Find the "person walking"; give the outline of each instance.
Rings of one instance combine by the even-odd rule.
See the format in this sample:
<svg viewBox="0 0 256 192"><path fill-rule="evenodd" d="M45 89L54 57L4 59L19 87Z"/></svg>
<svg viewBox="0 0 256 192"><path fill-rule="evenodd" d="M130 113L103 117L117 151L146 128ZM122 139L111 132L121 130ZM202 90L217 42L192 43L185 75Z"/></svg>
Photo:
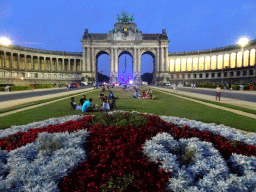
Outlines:
<svg viewBox="0 0 256 192"><path fill-rule="evenodd" d="M67 85L67 92L69 92L69 85Z"/></svg>
<svg viewBox="0 0 256 192"><path fill-rule="evenodd" d="M221 87L220 89L219 85L217 85L216 92L216 102L218 97L219 97L219 102L220 100L220 93Z"/></svg>

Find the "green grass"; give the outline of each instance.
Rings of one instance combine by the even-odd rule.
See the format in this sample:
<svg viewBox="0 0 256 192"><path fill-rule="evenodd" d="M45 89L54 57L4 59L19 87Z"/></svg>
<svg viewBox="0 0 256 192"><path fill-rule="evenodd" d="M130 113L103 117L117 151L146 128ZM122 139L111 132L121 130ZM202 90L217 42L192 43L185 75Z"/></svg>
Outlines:
<svg viewBox="0 0 256 192"><path fill-rule="evenodd" d="M163 92L170 93L176 95L178 95L188 98L194 99L200 101L206 102L207 103L214 104L220 106L222 106L228 108L237 110L242 111L248 113L255 114L256 116L256 110L246 108L242 107L229 104L222 103L213 101L205 100L206 99L201 99L185 95L172 92L165 91Z"/></svg>
<svg viewBox="0 0 256 192"><path fill-rule="evenodd" d="M72 94L72 93L69 95L57 97L52 98L43 100L35 101L22 104L7 108L3 109L0 109L0 114L8 112L19 109L31 106L36 105L43 103L50 102L48 101L53 101L59 99L67 97L71 97L79 94L80 95L84 94L84 92L80 92L82 93L76 93Z"/></svg>
<svg viewBox="0 0 256 192"><path fill-rule="evenodd" d="M137 99L133 98L134 91L128 91L124 92L117 88L113 89L114 95L120 98L116 101L117 109L119 110L132 111L136 111L146 113L152 113L156 115L174 116L183 118L192 119L208 123L222 124L239 129L247 131L256 132L255 126L256 122L256 119L239 115L234 113L204 105L196 102L191 101L174 96L162 93L154 89L152 94L157 98L156 100L142 99ZM70 110L69 101L70 103L70 96L67 96L67 99L66 99L32 109L2 117L0 119L0 128L2 129L11 127L13 125L18 125L27 124L33 122L45 120L51 118L70 115L90 114L94 115L98 113L104 113L102 112L93 112L91 113L87 112L83 113L80 111ZM100 90L98 90L85 94L87 99L91 98L93 99L92 103L95 104L101 105L101 101L98 97L100 93ZM81 96L75 96L76 103L78 103Z"/></svg>

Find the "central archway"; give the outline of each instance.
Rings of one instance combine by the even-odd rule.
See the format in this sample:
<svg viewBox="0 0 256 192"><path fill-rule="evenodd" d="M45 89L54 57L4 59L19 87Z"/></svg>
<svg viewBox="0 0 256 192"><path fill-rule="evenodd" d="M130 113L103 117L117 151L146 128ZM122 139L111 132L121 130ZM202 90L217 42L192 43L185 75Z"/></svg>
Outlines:
<svg viewBox="0 0 256 192"><path fill-rule="evenodd" d="M123 51L119 54L118 59L118 81L122 83L129 83L130 80L133 80L133 55L128 51Z"/></svg>

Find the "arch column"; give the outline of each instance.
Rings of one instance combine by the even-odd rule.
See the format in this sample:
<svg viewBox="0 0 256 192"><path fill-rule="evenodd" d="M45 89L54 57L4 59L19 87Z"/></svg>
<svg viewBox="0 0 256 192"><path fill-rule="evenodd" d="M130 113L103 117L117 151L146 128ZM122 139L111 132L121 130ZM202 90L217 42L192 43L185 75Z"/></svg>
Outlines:
<svg viewBox="0 0 256 192"><path fill-rule="evenodd" d="M95 73L96 73L95 67L96 69L95 65L96 65L94 53L94 48L92 48L92 72Z"/></svg>
<svg viewBox="0 0 256 192"><path fill-rule="evenodd" d="M170 68L168 60L168 47L166 47L165 50L165 63L166 69L165 70L166 72L170 72Z"/></svg>
<svg viewBox="0 0 256 192"><path fill-rule="evenodd" d="M164 72L164 47L161 47L161 70L159 71Z"/></svg>
<svg viewBox="0 0 256 192"><path fill-rule="evenodd" d="M87 54L87 72L90 72L91 71L90 60L90 48L88 47L86 48Z"/></svg>
<svg viewBox="0 0 256 192"><path fill-rule="evenodd" d="M160 55L160 51L158 47L157 50L157 57L156 62L157 60L156 65L156 72L159 73L160 69L160 57L159 59Z"/></svg>
<svg viewBox="0 0 256 192"><path fill-rule="evenodd" d="M140 49L138 49L138 53L137 58L138 58L137 71L140 77L141 73L141 54Z"/></svg>
<svg viewBox="0 0 256 192"><path fill-rule="evenodd" d="M115 73L118 73L118 61L117 48L115 50Z"/></svg>

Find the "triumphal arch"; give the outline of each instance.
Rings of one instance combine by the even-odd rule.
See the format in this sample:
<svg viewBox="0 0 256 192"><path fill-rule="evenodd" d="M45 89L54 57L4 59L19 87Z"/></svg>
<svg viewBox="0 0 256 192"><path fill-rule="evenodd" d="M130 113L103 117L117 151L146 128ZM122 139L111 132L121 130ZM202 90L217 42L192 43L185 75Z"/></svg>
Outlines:
<svg viewBox="0 0 256 192"><path fill-rule="evenodd" d="M130 15L123 11L121 17L117 16L118 22L114 24L114 29L112 29L107 33L89 33L87 28L85 30L82 41L83 56L83 65L84 71L83 76L86 76L96 80L96 75L98 64L98 59L100 55L104 54L108 54L110 57L110 80L112 84L118 82L118 61L120 56L124 54L128 54L132 57L133 65L133 78L135 84L141 81L141 56L145 54L151 55L153 59L153 81L155 81L157 77L169 76L169 68L170 68L168 60L168 45L169 41L165 29L162 30L162 34L144 34L138 29L136 24L132 21L134 20L134 16L130 17Z"/></svg>

